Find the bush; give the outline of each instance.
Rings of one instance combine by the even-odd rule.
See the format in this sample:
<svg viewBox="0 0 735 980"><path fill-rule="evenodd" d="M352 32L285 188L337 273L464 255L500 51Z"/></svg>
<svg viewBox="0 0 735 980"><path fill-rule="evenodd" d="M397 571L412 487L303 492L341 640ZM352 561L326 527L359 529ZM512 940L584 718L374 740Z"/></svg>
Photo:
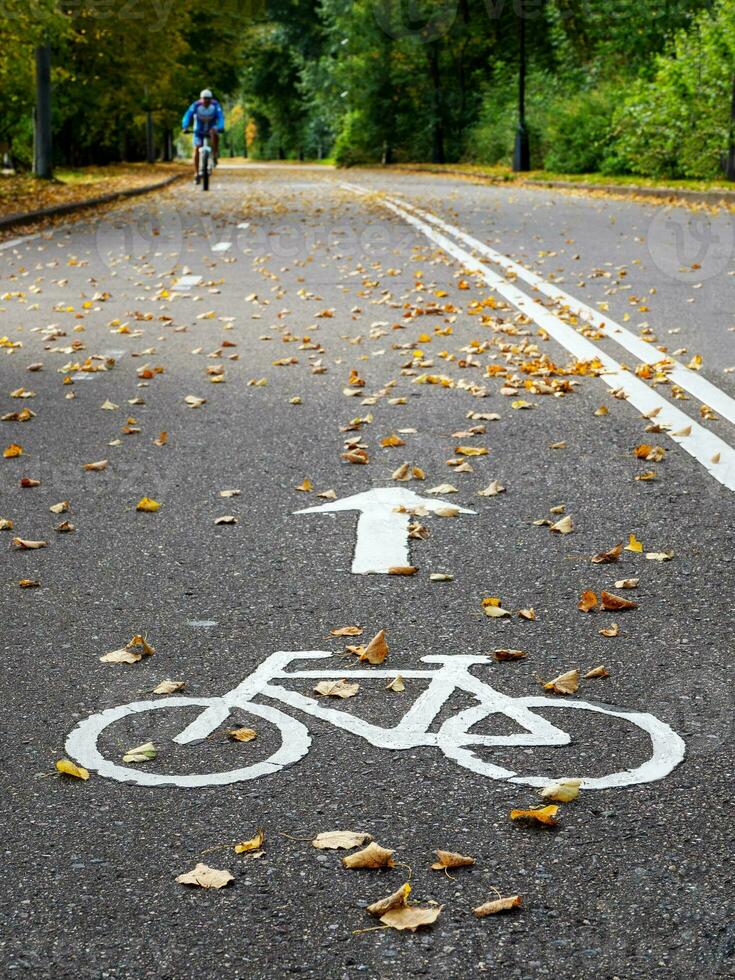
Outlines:
<svg viewBox="0 0 735 980"><path fill-rule="evenodd" d="M612 122L616 100L620 99L620 89L612 85L557 97L552 105L542 137L543 143L542 151L544 167L549 170L565 173L586 173L599 171L609 167L613 152Z"/></svg>

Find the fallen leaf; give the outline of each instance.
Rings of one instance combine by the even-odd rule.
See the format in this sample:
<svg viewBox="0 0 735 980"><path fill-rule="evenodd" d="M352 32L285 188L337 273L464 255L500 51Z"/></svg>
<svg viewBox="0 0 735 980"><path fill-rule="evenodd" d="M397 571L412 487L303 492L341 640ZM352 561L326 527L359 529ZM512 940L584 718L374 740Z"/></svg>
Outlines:
<svg viewBox="0 0 735 980"><path fill-rule="evenodd" d="M340 831L335 831L331 832L323 832L317 835L311 842L313 847L320 849L350 849L362 845L371 840L371 834L364 832Z"/></svg>
<svg viewBox="0 0 735 980"><path fill-rule="evenodd" d="M223 515L215 519L214 523L216 526L227 525L235 525L239 523L239 518L233 515Z"/></svg>
<svg viewBox="0 0 735 980"><path fill-rule="evenodd" d="M75 525L68 521L64 521L57 525L54 529L57 533L70 533L76 531Z"/></svg>
<svg viewBox="0 0 735 980"><path fill-rule="evenodd" d="M477 907L473 908L474 915L479 918L522 907L522 899L520 895L513 896L491 900Z"/></svg>
<svg viewBox="0 0 735 980"><path fill-rule="evenodd" d="M520 650L504 648L496 648L493 653L494 659L500 662L512 661L525 658L527 655L524 651Z"/></svg>
<svg viewBox="0 0 735 980"><path fill-rule="evenodd" d="M530 621L536 621L536 616L534 608L525 608L518 611L518 617Z"/></svg>
<svg viewBox="0 0 735 980"><path fill-rule="evenodd" d="M136 511L150 513L154 513L160 510L161 504L154 500L144 496L138 503L136 506Z"/></svg>
<svg viewBox="0 0 735 980"><path fill-rule="evenodd" d="M674 551L669 552L647 553L645 557L649 560L652 560L662 562L672 560L674 556Z"/></svg>
<svg viewBox="0 0 735 980"><path fill-rule="evenodd" d="M573 801L579 796L582 780L578 778L565 778L545 787L540 792L540 796L545 799L550 799L559 802L567 803Z"/></svg>
<svg viewBox="0 0 735 980"><path fill-rule="evenodd" d="M395 892L383 899L377 901L368 906L366 910L370 914L378 918L386 913L395 909L404 908L407 906L407 900L411 892L411 887L407 882Z"/></svg>
<svg viewBox="0 0 735 980"><path fill-rule="evenodd" d="M619 626L617 623L613 623L608 627L602 628L598 631L600 635L610 638L615 637L619 635Z"/></svg>
<svg viewBox="0 0 735 980"><path fill-rule="evenodd" d="M345 626L330 630L331 635L338 637L345 636L357 636L362 634L363 628L359 626Z"/></svg>
<svg viewBox="0 0 735 980"><path fill-rule="evenodd" d="M386 689L394 692L395 693L401 693L405 692L405 684L402 676L398 674L386 684Z"/></svg>
<svg viewBox="0 0 735 980"><path fill-rule="evenodd" d="M449 868L453 868L469 866L476 864L476 859L472 857L462 855L458 853L441 850L435 850L437 861L430 866L434 870L443 870Z"/></svg>
<svg viewBox="0 0 735 980"><path fill-rule="evenodd" d="M585 613L590 612L598 606L598 598L595 592L587 589L582 595L578 603L578 609Z"/></svg>
<svg viewBox="0 0 735 980"><path fill-rule="evenodd" d="M234 845L234 849L235 853L250 853L260 850L265 840L265 832L260 828L252 838Z"/></svg>
<svg viewBox="0 0 735 980"><path fill-rule="evenodd" d="M14 537L11 542L12 546L19 550L36 550L44 548L48 546L48 542L41 540L29 540L18 537Z"/></svg>
<svg viewBox="0 0 735 980"><path fill-rule="evenodd" d="M639 582L639 578L628 578L619 580L614 583L616 588L629 589L633 589L637 587Z"/></svg>
<svg viewBox="0 0 735 980"><path fill-rule="evenodd" d="M143 656L152 656L156 649L149 644L142 635L136 634L124 648L112 651L104 655L99 658L101 662L116 663L126 663L131 664L139 662Z"/></svg>
<svg viewBox="0 0 735 980"><path fill-rule="evenodd" d="M49 511L54 514L58 515L62 513L68 512L70 508L70 501L63 501L49 507Z"/></svg>
<svg viewBox="0 0 735 980"><path fill-rule="evenodd" d="M7 459L16 458L24 454L23 447L15 443L11 443L3 452L3 457Z"/></svg>
<svg viewBox="0 0 735 980"><path fill-rule="evenodd" d="M502 486L497 480L494 480L483 490L478 491L478 495L492 497L506 491L506 487Z"/></svg>
<svg viewBox="0 0 735 980"><path fill-rule="evenodd" d="M373 665L382 664L388 655L389 649L385 636L385 632L381 629L370 641L359 657L360 661L366 661Z"/></svg>
<svg viewBox="0 0 735 980"><path fill-rule="evenodd" d="M643 544L638 540L632 532L629 536L629 541L627 545L625 545L625 550L630 551L634 553L641 553L643 550Z"/></svg>
<svg viewBox="0 0 735 980"><path fill-rule="evenodd" d="M5 530L13 530L14 526L13 521L9 519L0 518L0 531Z"/></svg>
<svg viewBox="0 0 735 980"><path fill-rule="evenodd" d="M162 695L169 695L181 690L184 689L186 682L182 681L177 681L165 680L159 684L156 688L153 689L152 693Z"/></svg>
<svg viewBox="0 0 735 980"><path fill-rule="evenodd" d="M391 566L388 570L388 574L395 576L413 576L418 570L418 568L414 566Z"/></svg>
<svg viewBox="0 0 735 980"><path fill-rule="evenodd" d="M558 521L550 526L549 530L552 532L556 532L565 535L573 532L574 528L571 516L570 515L566 515Z"/></svg>
<svg viewBox="0 0 735 980"><path fill-rule="evenodd" d="M224 887L234 880L234 876L227 870L214 869L201 862L199 862L192 871L176 876L176 882L181 884L195 886L207 889L211 888L218 889Z"/></svg>
<svg viewBox="0 0 735 980"><path fill-rule="evenodd" d="M405 446L406 445L405 441L395 434L392 434L382 439L380 443L381 447L385 448Z"/></svg>
<svg viewBox="0 0 735 980"><path fill-rule="evenodd" d="M122 757L122 761L126 763L144 763L152 760L156 758L157 752L152 742L148 742L127 751Z"/></svg>
<svg viewBox="0 0 735 980"><path fill-rule="evenodd" d="M158 437L153 440L154 445L161 447L165 446L168 442L168 432L164 431L161 431Z"/></svg>
<svg viewBox="0 0 735 980"><path fill-rule="evenodd" d="M457 488L452 485L447 483L444 483L425 491L428 494L447 494L459 492Z"/></svg>
<svg viewBox="0 0 735 980"><path fill-rule="evenodd" d="M21 579L18 583L19 587L26 589L40 587L41 584L39 580Z"/></svg>
<svg viewBox="0 0 735 980"><path fill-rule="evenodd" d="M345 678L337 680L319 682L313 689L315 693L325 697L330 696L345 699L355 696L359 690L359 684L355 683L349 683Z"/></svg>
<svg viewBox="0 0 735 980"><path fill-rule="evenodd" d="M91 472L97 472L102 471L106 469L108 465L108 460L104 459L95 462L84 464L82 468L86 471Z"/></svg>
<svg viewBox="0 0 735 980"><path fill-rule="evenodd" d="M585 680L601 678L605 678L610 676L608 670L603 666L601 665L597 667L592 669L585 674L584 677Z"/></svg>
<svg viewBox="0 0 735 980"><path fill-rule="evenodd" d="M20 481L21 488L33 488L37 487L41 485L41 481L39 480L27 477L23 477Z"/></svg>
<svg viewBox="0 0 735 980"><path fill-rule="evenodd" d="M226 489L219 492L219 496L222 498L230 498L238 496L242 493L239 489Z"/></svg>
<svg viewBox="0 0 735 980"><path fill-rule="evenodd" d="M346 868L353 869L362 869L391 868L395 866L392 856L394 852L393 850L384 848L375 842L372 842L366 847L359 851L342 859L342 863Z"/></svg>
<svg viewBox="0 0 735 980"><path fill-rule="evenodd" d="M579 684L580 674L577 668L563 673L543 685L545 690L550 690L557 694L564 695L572 694L577 691Z"/></svg>
<svg viewBox="0 0 735 980"><path fill-rule="evenodd" d="M617 561L621 554L623 549L623 544L621 542L609 550L598 554L592 557L591 561L597 564L612 563Z"/></svg>
<svg viewBox="0 0 735 980"><path fill-rule="evenodd" d="M313 489L313 485L311 481L307 478L305 478L300 485L296 486L294 489L298 491L305 492L311 492Z"/></svg>
<svg viewBox="0 0 735 980"><path fill-rule="evenodd" d="M603 591L601 593L601 600L602 608L607 611L615 611L638 608L638 604L619 596Z"/></svg>
<svg viewBox="0 0 735 980"><path fill-rule="evenodd" d="M428 907L414 906L406 906L406 907L393 909L380 916L380 921L389 926L399 931L414 931L420 927L433 924L443 910L441 906Z"/></svg>
<svg viewBox="0 0 735 980"><path fill-rule="evenodd" d="M257 737L257 732L251 728L245 727L241 727L233 729L229 729L226 734L231 741L246 743L251 741Z"/></svg>
<svg viewBox="0 0 735 980"><path fill-rule="evenodd" d="M559 808L557 805L549 805L541 808L521 809L515 809L510 812L510 819L514 821L526 821L540 824L544 826L556 826L558 822L555 818Z"/></svg>
<svg viewBox="0 0 735 980"><path fill-rule="evenodd" d="M207 399L191 395L187 395L184 400L187 405L193 409L199 408L206 403Z"/></svg>
<svg viewBox="0 0 735 980"><path fill-rule="evenodd" d="M56 770L62 774L86 781L90 778L90 774L88 770L83 767L77 765L71 761L66 759L62 759L55 762Z"/></svg>
<svg viewBox="0 0 735 980"><path fill-rule="evenodd" d="M455 454L467 457L478 457L488 455L488 449L482 447L460 446L456 446L454 450Z"/></svg>
<svg viewBox="0 0 735 980"><path fill-rule="evenodd" d="M454 580L454 576L450 574L444 573L431 573L429 576L430 581L437 582L448 582Z"/></svg>

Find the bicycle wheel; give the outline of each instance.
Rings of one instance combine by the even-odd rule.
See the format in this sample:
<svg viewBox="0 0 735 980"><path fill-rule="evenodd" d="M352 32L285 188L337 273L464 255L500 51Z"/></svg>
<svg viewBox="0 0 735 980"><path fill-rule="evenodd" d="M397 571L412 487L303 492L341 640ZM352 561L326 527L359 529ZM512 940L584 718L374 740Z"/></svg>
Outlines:
<svg viewBox="0 0 735 980"><path fill-rule="evenodd" d="M282 746L267 759L245 767L225 772L185 775L160 773L152 771L129 768L105 758L98 749L97 743L102 732L115 722L131 715L200 705L206 709L222 702L215 698L176 697L160 702L136 702L105 710L82 721L68 736L65 747L68 754L84 767L121 782L130 782L145 786L176 786L190 788L226 784L255 779L278 771L297 762L308 753L311 740L308 730L304 724L275 708L248 702L243 708L273 724L280 730Z"/></svg>
<svg viewBox="0 0 735 980"><path fill-rule="evenodd" d="M202 186L204 192L209 190L210 169L211 161L210 153L206 153L204 159L204 165L202 173Z"/></svg>
<svg viewBox="0 0 735 980"><path fill-rule="evenodd" d="M582 778L582 788L587 790L620 787L659 780L670 773L685 758L685 742L667 725L649 713L619 710L606 705L574 700L558 701L539 696L514 699L508 711L502 712L518 722L523 731L511 736L487 736L471 733L472 727L498 710L496 705L481 704L465 710L446 720L438 732L438 745L446 756L465 768L487 777L535 787L543 787L567 777ZM527 776L486 762L477 756L472 746L485 747L504 745L543 746L561 746L571 743L570 736L530 710L535 708L585 710L623 720L643 730L651 739L652 756L639 766L602 776L588 777L579 772L560 772L546 776Z"/></svg>

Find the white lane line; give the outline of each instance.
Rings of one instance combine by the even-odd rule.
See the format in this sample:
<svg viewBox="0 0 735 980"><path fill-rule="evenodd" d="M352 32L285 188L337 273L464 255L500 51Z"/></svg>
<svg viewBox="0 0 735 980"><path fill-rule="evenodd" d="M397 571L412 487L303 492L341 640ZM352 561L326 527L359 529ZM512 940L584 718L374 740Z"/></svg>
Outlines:
<svg viewBox="0 0 735 980"><path fill-rule="evenodd" d="M421 232L459 262L470 272L481 274L487 284L540 326L555 340L579 360L599 360L607 371L599 378L612 389L623 388L627 394L627 401L645 416L657 408L656 422L671 429L665 434L678 444L703 466L713 477L730 490L735 490L735 450L717 436L696 422L629 371L624 371L616 360L513 285L494 272L455 243L409 212L384 199L383 205ZM680 431L689 431L688 435L675 434Z"/></svg>
<svg viewBox="0 0 735 980"><path fill-rule="evenodd" d="M435 216L400 200L388 198L398 205L411 211L469 246L549 297L563 304L569 311L605 334L645 363L653 363L666 358L675 365L667 373L673 383L684 389L730 422L735 424L735 400L699 374L687 368L669 354L664 354L609 317L592 308L486 244Z"/></svg>
<svg viewBox="0 0 735 980"><path fill-rule="evenodd" d="M6 242L0 243L0 251L1 251L17 247L40 237L40 234L36 234L23 237L12 239Z"/></svg>
<svg viewBox="0 0 735 980"><path fill-rule="evenodd" d="M217 252L224 252L229 250L232 246L232 242L220 242L212 246L212 251Z"/></svg>

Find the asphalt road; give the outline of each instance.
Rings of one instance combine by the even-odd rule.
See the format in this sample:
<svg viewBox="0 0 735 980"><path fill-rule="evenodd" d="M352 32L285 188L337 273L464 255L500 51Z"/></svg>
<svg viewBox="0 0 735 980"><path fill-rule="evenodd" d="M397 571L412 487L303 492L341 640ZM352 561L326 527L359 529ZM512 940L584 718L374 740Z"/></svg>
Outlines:
<svg viewBox="0 0 735 980"><path fill-rule="evenodd" d="M735 280L733 216L571 193L486 186L462 179L362 171L258 167L218 171L208 195L184 185L0 248L0 393L2 414L35 412L27 421L2 421L2 447L22 446L23 454L0 459L0 517L14 526L1 532L3 819L2 976L332 978L724 977L735 973L732 886L733 425ZM252 705L213 719L208 737L183 746L172 738L277 651L331 651L305 667L345 678L359 663L343 646L367 641L384 628L391 652L352 698L301 701L319 678L281 681L288 704L255 692ZM693 371L639 370L642 360L511 270L495 292L471 261L504 272L464 240L460 258L405 216L386 207L386 196L420 208L526 267L649 342L652 364L667 352ZM400 488L474 514L413 516L430 534L410 541L413 575L355 574L351 569L358 534L376 563L401 532L390 505L387 531L350 513L295 515L296 511L378 488ZM663 745L686 744L686 757L646 770L648 781L586 790L559 809L557 827L529 826L509 818L510 810L543 805L537 788L511 779L573 777L597 781L644 767L654 749L630 712L658 720ZM114 767L82 781L54 771L74 727L105 709L167 697L149 693L165 679L186 682L165 710L122 716L101 733L98 753ZM468 669L473 677L511 699L456 731L462 712L491 701L450 687L444 707L412 671L437 669L421 657L489 656ZM338 852L312 848L316 833L362 830L396 854L393 869L347 870ZM411 933L381 927L365 908L410 881L414 902L442 910L433 926ZM463 737L519 734L518 698L549 698L535 715L571 736L570 744L460 745ZM253 774L272 756L259 777L203 786L139 785L112 777ZM235 876L221 891L190 888L174 880L201 861ZM577 607L582 591L603 589L636 601L635 610L583 613ZM545 691L540 682L602 665L610 676L582 681L574 697ZM132 665L99 662L141 632L156 652ZM391 730L420 696L439 713L410 729L401 748ZM436 848L472 856L477 864L447 873L430 869ZM575 368L574 346L583 338L628 370L596 362ZM522 908L480 919L471 909L498 896L522 896ZM590 560L633 534L644 548L606 565ZM151 762L123 764L122 754L151 740L159 753ZM503 294L510 286L540 304L521 316ZM261 857L233 853L261 827L266 832ZM362 440L368 464L343 460L348 440ZM391 476L406 461L426 478L397 483ZM683 385L715 385L708 409ZM257 730L250 743L228 741L232 725ZM404 674L406 692L386 690L387 670ZM486 616L485 598L499 599L511 616ZM523 649L525 659L497 662L495 649ZM338 639L330 630L360 624L362 636ZM144 496L162 505L154 514L135 510ZM494 496L477 495L495 479L507 489ZM488 449L487 455L456 455L456 446ZM572 534L548 530L570 514ZM580 698L600 711L563 710ZM18 550L14 537L48 546ZM650 444L652 461L633 454ZM639 578L628 592L613 583ZM458 493L429 494L446 483ZM392 434L406 445L380 446Z"/></svg>

